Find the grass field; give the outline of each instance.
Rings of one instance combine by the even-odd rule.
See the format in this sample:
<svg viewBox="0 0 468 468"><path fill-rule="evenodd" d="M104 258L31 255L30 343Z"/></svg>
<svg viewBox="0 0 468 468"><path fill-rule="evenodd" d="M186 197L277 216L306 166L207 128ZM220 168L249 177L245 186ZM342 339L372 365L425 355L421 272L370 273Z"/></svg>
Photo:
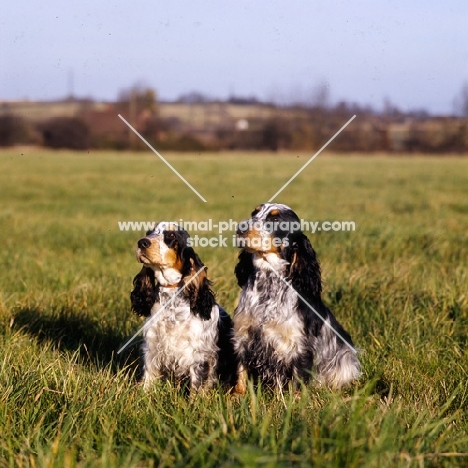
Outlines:
<svg viewBox="0 0 468 468"><path fill-rule="evenodd" d="M356 232L321 232L309 236L322 262L325 300L362 350L363 377L355 386L337 394L311 385L299 395L286 392L283 396L253 386L245 398L227 396L218 390L189 399L164 382L147 395L136 382L137 343L118 356L115 352L143 323L131 313L128 297L133 277L140 268L134 257L135 244L143 232L120 232L117 221L246 219L256 205L269 199L311 155L297 154L264 154L186 155L164 154L208 201L204 203L152 154L75 153L22 149L0 151L0 262L0 466L63 467L229 466L311 466L344 467L468 466L468 263L468 158L320 156L275 199L292 206L302 219L320 221L355 221ZM208 267L219 300L232 314L239 291L233 274L237 252L234 248L213 249L209 247L196 249Z"/></svg>

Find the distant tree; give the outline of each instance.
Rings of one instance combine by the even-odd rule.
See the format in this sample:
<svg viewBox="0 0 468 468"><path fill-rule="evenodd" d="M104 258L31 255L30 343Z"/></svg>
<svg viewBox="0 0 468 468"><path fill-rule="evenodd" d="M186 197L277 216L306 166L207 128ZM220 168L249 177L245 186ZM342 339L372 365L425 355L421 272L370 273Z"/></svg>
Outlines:
<svg viewBox="0 0 468 468"><path fill-rule="evenodd" d="M309 105L313 108L323 110L328 108L330 104L330 88L328 82L322 82L312 88L309 99Z"/></svg>
<svg viewBox="0 0 468 468"><path fill-rule="evenodd" d="M276 151L282 148L287 148L290 146L292 137L286 121L274 118L266 121L261 132L261 149L266 149L272 151Z"/></svg>
<svg viewBox="0 0 468 468"><path fill-rule="evenodd" d="M383 116L394 119L400 119L405 117L405 115L397 106L393 104L389 98L385 98L384 100L383 111Z"/></svg>
<svg viewBox="0 0 468 468"><path fill-rule="evenodd" d="M157 112L157 92L153 89L140 84L135 84L134 86L121 90L118 96L118 102L126 107L130 104L135 107L135 112L139 112L146 110L152 114Z"/></svg>
<svg viewBox="0 0 468 468"><path fill-rule="evenodd" d="M0 146L10 146L21 143L28 143L30 138L30 128L26 121L21 117L10 114L6 115L0 116Z"/></svg>
<svg viewBox="0 0 468 468"><path fill-rule="evenodd" d="M181 95L177 100L177 102L181 103L190 104L198 104L205 103L213 101L210 97L200 92L192 91L193 92L186 93Z"/></svg>
<svg viewBox="0 0 468 468"><path fill-rule="evenodd" d="M247 97L235 96L230 96L227 102L231 104L244 105L254 105L259 104L259 100L254 96Z"/></svg>
<svg viewBox="0 0 468 468"><path fill-rule="evenodd" d="M81 150L89 148L91 145L91 135L88 127L84 121L78 118L72 117L59 117L48 120L40 126L43 137L44 145L53 148L66 148L76 150Z"/></svg>
<svg viewBox="0 0 468 468"><path fill-rule="evenodd" d="M455 98L454 103L454 108L455 114L464 117L468 117L468 82L465 82L462 87L459 93Z"/></svg>
<svg viewBox="0 0 468 468"><path fill-rule="evenodd" d="M280 127L277 121L271 120L265 124L262 133L262 146L267 149L273 151L277 151L279 147L280 137Z"/></svg>
<svg viewBox="0 0 468 468"><path fill-rule="evenodd" d="M428 110L424 109L414 109L416 110L408 111L407 113L408 117L411 117L417 120L427 120L430 116L431 115Z"/></svg>
<svg viewBox="0 0 468 468"><path fill-rule="evenodd" d="M157 94L155 90L140 83L137 83L131 87L121 90L118 97L118 104L124 117L128 119L131 125L139 131L145 132L149 120L157 121L159 112L157 98ZM144 144L139 140L133 131L129 127L128 132L128 144L130 148L137 149L144 148Z"/></svg>

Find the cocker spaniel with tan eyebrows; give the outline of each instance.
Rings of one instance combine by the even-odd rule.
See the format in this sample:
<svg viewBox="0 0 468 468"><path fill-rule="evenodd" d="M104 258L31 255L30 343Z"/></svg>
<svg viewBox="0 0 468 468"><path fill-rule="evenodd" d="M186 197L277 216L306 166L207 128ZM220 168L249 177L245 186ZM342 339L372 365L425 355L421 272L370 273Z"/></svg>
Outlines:
<svg viewBox="0 0 468 468"><path fill-rule="evenodd" d="M188 383L190 390L212 387L218 381L227 387L234 386L236 375L236 364L233 350L232 335L232 320L224 309L217 304L207 276L206 268L189 243L189 234L176 224L171 222L160 222L139 241L136 251L137 260L143 264L143 268L133 281L134 287L130 297L133 311L139 315L147 318L144 334L144 386L147 390L155 379L170 379L179 383Z"/></svg>
<svg viewBox="0 0 468 468"><path fill-rule="evenodd" d="M257 207L253 212L250 219L239 223L237 231L238 246L242 248L235 272L241 291L238 305L234 313L234 348L239 361L239 377L236 389L237 393L245 393L247 375L270 386L281 387L290 381L307 383L313 374L318 381L334 388L341 388L360 376L360 364L350 336L321 300L322 287L320 266L314 250L309 240L301 231L299 218L289 206L273 203L266 203Z"/></svg>

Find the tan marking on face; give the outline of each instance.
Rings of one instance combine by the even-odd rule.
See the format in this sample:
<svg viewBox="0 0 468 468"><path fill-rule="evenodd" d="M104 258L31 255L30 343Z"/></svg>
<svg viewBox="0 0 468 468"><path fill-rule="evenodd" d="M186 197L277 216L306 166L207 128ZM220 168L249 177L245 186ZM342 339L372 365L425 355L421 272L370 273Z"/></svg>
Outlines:
<svg viewBox="0 0 468 468"><path fill-rule="evenodd" d="M278 209L273 209L269 214L273 216L276 216L280 214L278 213L280 213Z"/></svg>
<svg viewBox="0 0 468 468"><path fill-rule="evenodd" d="M172 248L168 248L166 252L163 255L163 266L167 266L167 267L176 269L180 271L182 268L182 261L180 257L176 251Z"/></svg>
<svg viewBox="0 0 468 468"><path fill-rule="evenodd" d="M273 253L278 254L280 251L280 247L275 245L273 242L273 237L268 233L259 231L254 228L245 233L241 235L236 236L240 239L244 239L244 241L239 244L239 247L242 248L251 253L256 253L260 252L265 253Z"/></svg>
<svg viewBox="0 0 468 468"><path fill-rule="evenodd" d="M146 264L156 265L160 267L171 268L181 270L182 266L182 261L174 248L169 248L165 243L162 235L150 239L152 244L146 249L139 249L140 253L139 261Z"/></svg>

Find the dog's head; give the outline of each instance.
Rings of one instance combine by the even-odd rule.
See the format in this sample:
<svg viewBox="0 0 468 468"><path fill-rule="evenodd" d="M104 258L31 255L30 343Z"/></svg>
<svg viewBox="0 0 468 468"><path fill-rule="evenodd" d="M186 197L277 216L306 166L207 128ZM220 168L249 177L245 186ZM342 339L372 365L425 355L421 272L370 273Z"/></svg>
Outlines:
<svg viewBox="0 0 468 468"><path fill-rule="evenodd" d="M301 230L301 221L295 212L287 205L274 203L265 203L256 207L250 218L239 223L236 235L237 246L243 249L239 257L239 261L235 271L239 285L243 286L254 269L254 262L261 267L274 269L288 278L292 280L292 286L299 292L307 291L309 296L320 296L321 290L321 280L320 267L314 251L309 240Z"/></svg>
<svg viewBox="0 0 468 468"><path fill-rule="evenodd" d="M189 257L194 254L193 249L187 243L189 236L187 232L175 223L167 222L160 222L155 225L153 229L147 232L145 237L141 238L137 243L136 256L137 260L145 266L154 270L156 274L156 279L161 286L177 286L184 274L184 270L189 267L187 261L190 261Z"/></svg>
<svg viewBox="0 0 468 468"><path fill-rule="evenodd" d="M239 223L237 230L237 246L243 248L248 252L263 255L272 253L278 255L284 247L288 245L291 235L300 233L300 221L298 217L291 208L282 204L265 203L256 207L252 213L250 218Z"/></svg>
<svg viewBox="0 0 468 468"><path fill-rule="evenodd" d="M192 312L205 319L209 318L211 314L211 309L215 302L206 273L206 269L199 257L189 244L189 233L173 222L159 222L142 238L137 242L136 256L138 261L143 264L143 268L134 279L134 289L131 294L132 309L138 314L146 316L150 315L152 306L159 298L159 288L183 288L182 294L188 298Z"/></svg>

